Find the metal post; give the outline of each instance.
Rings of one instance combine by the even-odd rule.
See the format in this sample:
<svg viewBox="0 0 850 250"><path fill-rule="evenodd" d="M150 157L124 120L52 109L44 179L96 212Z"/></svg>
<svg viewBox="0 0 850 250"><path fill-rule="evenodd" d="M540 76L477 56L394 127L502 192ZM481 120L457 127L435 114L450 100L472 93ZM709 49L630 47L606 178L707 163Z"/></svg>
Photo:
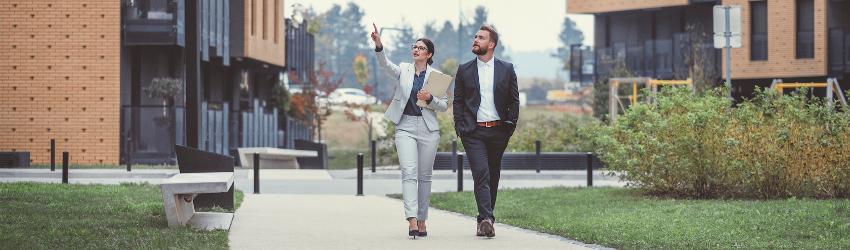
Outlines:
<svg viewBox="0 0 850 250"><path fill-rule="evenodd" d="M260 192L260 183L259 179L260 159L259 154L254 154L253 157L254 177L254 194L259 194Z"/></svg>
<svg viewBox="0 0 850 250"><path fill-rule="evenodd" d="M374 173L376 172L376 141L372 139L370 144L371 146L371 172Z"/></svg>
<svg viewBox="0 0 850 250"><path fill-rule="evenodd" d="M126 160L127 170L128 172L131 171L132 165L132 151L133 153L132 147L133 143L132 142L132 137L129 137L128 135L127 142L128 140L127 151L127 155Z"/></svg>
<svg viewBox="0 0 850 250"><path fill-rule="evenodd" d="M831 108L833 107L833 85L832 78L828 78L830 79L827 79L826 90L827 107Z"/></svg>
<svg viewBox="0 0 850 250"><path fill-rule="evenodd" d="M592 171L593 153L591 152L587 152L586 162L587 172L587 186L590 187L593 185L593 175Z"/></svg>
<svg viewBox="0 0 850 250"><path fill-rule="evenodd" d="M456 139L452 139L452 158L450 159L456 159L457 157L457 144ZM452 173L457 172L457 167L456 162L450 160L452 163Z"/></svg>
<svg viewBox="0 0 850 250"><path fill-rule="evenodd" d="M535 143L536 161L536 173L540 173L541 171L541 142L540 140L536 140Z"/></svg>
<svg viewBox="0 0 850 250"><path fill-rule="evenodd" d="M724 34L726 41L725 47L726 51L725 59L726 63L726 86L729 92L729 98L732 99L731 76L731 28L730 12L731 6L726 6L724 11L725 19L725 30Z"/></svg>
<svg viewBox="0 0 850 250"><path fill-rule="evenodd" d="M357 158L357 196L363 196L363 157L364 157L362 153L358 153Z"/></svg>
<svg viewBox="0 0 850 250"><path fill-rule="evenodd" d="M50 163L52 173L54 170L55 172L55 139L51 139L50 144Z"/></svg>
<svg viewBox="0 0 850 250"><path fill-rule="evenodd" d="M374 58L374 60L372 60L373 74L374 80L373 95L374 95L378 101L382 101L382 100L378 92L378 86L379 82L378 77L378 73L377 73L379 70L377 64L377 58Z"/></svg>
<svg viewBox="0 0 850 250"><path fill-rule="evenodd" d="M457 192L462 192L463 190L463 155L457 155L456 160L457 158Z"/></svg>
<svg viewBox="0 0 850 250"><path fill-rule="evenodd" d="M68 171L69 153L67 152L63 152L62 155L62 183L64 184L68 184Z"/></svg>

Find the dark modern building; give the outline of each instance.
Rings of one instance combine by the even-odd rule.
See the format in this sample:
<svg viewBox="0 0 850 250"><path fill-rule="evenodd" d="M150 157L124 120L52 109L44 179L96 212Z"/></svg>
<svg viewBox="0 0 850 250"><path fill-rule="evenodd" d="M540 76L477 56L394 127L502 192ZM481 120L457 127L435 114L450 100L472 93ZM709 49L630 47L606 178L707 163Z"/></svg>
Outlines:
<svg viewBox="0 0 850 250"><path fill-rule="evenodd" d="M635 75L661 79L683 79L689 77L688 65L684 62L693 49L701 50L706 63L703 70L723 78L724 51L713 48L713 5L739 5L742 9L742 47L731 49L731 75L735 96L746 96L753 92L755 86L768 87L775 78L787 82L825 82L827 78L836 78L845 90L850 86L850 17L850 1L842 0L668 0L627 1L622 0L570 0L567 4L567 13L584 14L593 14L595 18L594 50L595 78L609 73L614 63L621 62ZM689 34L690 30L706 34L702 37ZM579 65L586 62L572 62Z"/></svg>
<svg viewBox="0 0 850 250"><path fill-rule="evenodd" d="M166 163L175 160L173 145L184 145L222 154L235 155L237 147L294 147L294 139L312 140L312 132L301 123L290 121L274 104L273 88L282 81L287 71L287 59L292 59L302 73L312 69L312 58L305 62L312 54L312 44L296 42L292 48L288 43L287 23L283 15L284 5L283 0L215 0L203 1L181 0L152 0L126 1L122 9L123 31L122 60L122 159L148 163ZM176 79L183 84L171 103L158 97L150 98L148 93L154 79L163 77ZM286 51L293 51L297 55L289 55ZM299 51L311 51L308 55Z"/></svg>

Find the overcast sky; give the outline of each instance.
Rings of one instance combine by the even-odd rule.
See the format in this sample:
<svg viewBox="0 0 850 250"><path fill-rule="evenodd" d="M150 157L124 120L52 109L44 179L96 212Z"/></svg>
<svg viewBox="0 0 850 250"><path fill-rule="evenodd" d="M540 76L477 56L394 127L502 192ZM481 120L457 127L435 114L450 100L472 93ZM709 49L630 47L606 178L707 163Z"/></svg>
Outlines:
<svg viewBox="0 0 850 250"><path fill-rule="evenodd" d="M414 28L414 33L418 36L422 35L424 25L431 21L437 23L436 28L441 28L444 21L448 20L457 25L460 12L466 18L464 22L471 21L474 15L474 9L481 4L489 10L488 20L496 26L501 35L500 39L507 45L509 50L513 52L523 52L544 50L549 51L560 46L559 35L564 17L568 16L575 21L585 35L584 45L592 44L593 18L589 15L566 15L566 0L537 0L529 1L489 0L434 0L428 1L420 0L416 1L408 0L357 0L356 2L365 12L362 25L368 26L371 31L371 22L376 23L379 27L397 27L406 22ZM334 4L338 4L344 7L350 1L346 0L286 0L285 12L288 17L291 13L293 4L299 3L305 6L311 6L318 12L324 12ZM381 37L389 43L394 35L385 34Z"/></svg>

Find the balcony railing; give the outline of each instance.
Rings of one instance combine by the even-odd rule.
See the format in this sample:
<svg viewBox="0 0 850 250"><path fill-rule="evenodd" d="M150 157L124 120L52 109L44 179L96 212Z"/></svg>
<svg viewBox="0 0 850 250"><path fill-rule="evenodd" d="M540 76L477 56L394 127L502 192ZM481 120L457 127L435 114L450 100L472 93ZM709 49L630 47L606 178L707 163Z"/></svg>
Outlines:
<svg viewBox="0 0 850 250"><path fill-rule="evenodd" d="M185 0L127 0L124 9L124 32L126 45L176 45L183 46L185 43L184 29L185 13Z"/></svg>
<svg viewBox="0 0 850 250"><path fill-rule="evenodd" d="M185 46L185 39L187 0L125 0L122 17L124 22L124 45L132 46L137 45L170 45ZM196 2L190 0L187 4L197 4L199 19L195 25L199 33L200 44L199 48L203 60L208 62L211 56L221 57L224 65L229 65L230 51L229 41L230 29L229 7L230 1L226 0L207 0Z"/></svg>
<svg viewBox="0 0 850 250"><path fill-rule="evenodd" d="M719 73L719 51L713 48L712 44L703 42L694 47L686 33L674 34L673 39L663 39L647 40L640 44L615 43L610 48L597 48L595 62L597 75L610 75L618 64L622 64L632 75L662 79L687 78L689 73L688 59L695 54L690 51L695 48L701 50L700 57L706 67L705 70L709 73ZM570 62L573 64L578 62Z"/></svg>
<svg viewBox="0 0 850 250"><path fill-rule="evenodd" d="M177 106L147 105L139 106L121 106L121 135L122 139L121 152L122 162L126 163L127 159L132 159L133 163L159 164L166 163L171 164L175 163L174 145L185 145L185 108Z"/></svg>
<svg viewBox="0 0 850 250"><path fill-rule="evenodd" d="M570 48L570 59L569 61L570 81L574 82L578 82L582 84L590 84L593 80L594 66L594 52L592 48L588 47L583 47L580 45L572 45Z"/></svg>

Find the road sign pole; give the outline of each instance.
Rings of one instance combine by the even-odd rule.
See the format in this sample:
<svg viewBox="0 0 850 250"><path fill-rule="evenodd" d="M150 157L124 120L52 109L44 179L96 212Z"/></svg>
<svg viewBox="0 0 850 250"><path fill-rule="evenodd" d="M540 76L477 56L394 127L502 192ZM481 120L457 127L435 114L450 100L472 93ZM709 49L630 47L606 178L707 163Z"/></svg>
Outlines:
<svg viewBox="0 0 850 250"><path fill-rule="evenodd" d="M724 34L726 42L725 46L726 52L725 58L726 64L725 74L726 76L726 86L729 93L728 97L731 99L732 98L731 75L731 34L731 27L730 12L731 6L725 6L725 32Z"/></svg>

